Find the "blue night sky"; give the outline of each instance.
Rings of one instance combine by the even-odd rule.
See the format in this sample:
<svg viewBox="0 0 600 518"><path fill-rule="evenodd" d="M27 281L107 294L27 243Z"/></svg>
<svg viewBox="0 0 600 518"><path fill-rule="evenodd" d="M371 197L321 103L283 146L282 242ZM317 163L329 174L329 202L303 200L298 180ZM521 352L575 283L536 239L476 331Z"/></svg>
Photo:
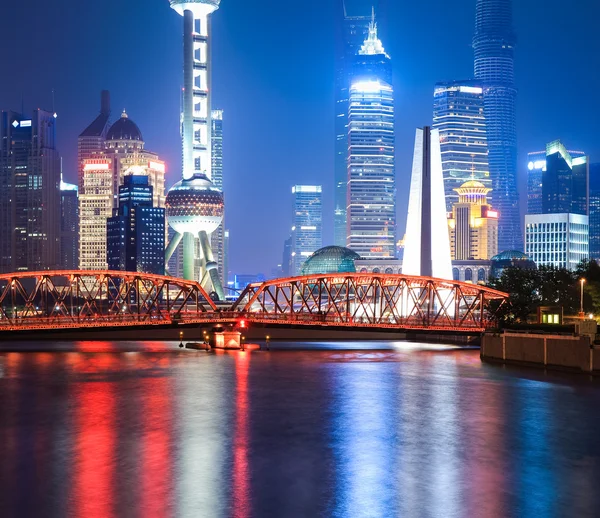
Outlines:
<svg viewBox="0 0 600 518"><path fill-rule="evenodd" d="M324 245L331 242L334 125L334 98L335 0L280 1L223 0L213 19L213 105L225 109L225 188L228 227L231 231L230 268L234 273L267 273L281 260L282 247L291 225L291 186L299 182L324 185ZM66 180L75 181L77 136L98 113L100 89L111 90L114 121L124 107L141 129L148 147L168 162L168 186L180 179L179 94L181 83L181 18L169 8L168 0L105 0L98 2L30 0L4 3L0 23L4 43L2 80L0 84L0 109L20 109L22 96L26 110L52 107L52 88L59 117L59 150L63 156ZM561 137L568 148L584 150L595 161L600 161L598 85L600 81L600 35L597 28L600 10L597 0L573 0L566 8L564 0L519 0L514 2L515 28L518 36L516 80L519 89L518 120L521 178L525 178L526 152L543 149L548 141ZM400 229L404 228L415 127L431 124L433 87L436 81L472 77L472 50L470 46L474 24L475 0L410 2L389 0L383 42L393 60L396 97L397 173Z"/></svg>

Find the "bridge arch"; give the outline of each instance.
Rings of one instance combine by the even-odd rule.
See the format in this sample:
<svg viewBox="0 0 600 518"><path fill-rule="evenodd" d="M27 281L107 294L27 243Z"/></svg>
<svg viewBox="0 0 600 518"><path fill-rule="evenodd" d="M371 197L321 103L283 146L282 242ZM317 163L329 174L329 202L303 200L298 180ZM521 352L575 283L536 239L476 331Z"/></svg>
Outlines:
<svg viewBox="0 0 600 518"><path fill-rule="evenodd" d="M495 319L490 301L505 301L507 294L475 284L424 277L390 274L347 273L297 277L273 280L249 285L232 308L246 315L249 320L266 324L316 325L348 327L384 328L464 332L482 332L493 324Z"/></svg>
<svg viewBox="0 0 600 518"><path fill-rule="evenodd" d="M133 272L113 271L67 271L22 272L0 275L0 330L12 330L61 329L106 326L127 327L145 325L162 325L182 321L205 319L216 312L216 306L199 283L163 276Z"/></svg>

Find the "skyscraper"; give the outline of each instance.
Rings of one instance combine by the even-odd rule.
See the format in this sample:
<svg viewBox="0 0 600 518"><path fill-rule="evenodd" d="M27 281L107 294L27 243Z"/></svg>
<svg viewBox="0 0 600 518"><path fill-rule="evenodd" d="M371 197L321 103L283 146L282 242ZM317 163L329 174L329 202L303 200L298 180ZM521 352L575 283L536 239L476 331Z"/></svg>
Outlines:
<svg viewBox="0 0 600 518"><path fill-rule="evenodd" d="M391 61L377 35L377 26L373 17L370 24L368 36L355 59L349 101L348 123L347 216L347 236L346 245L360 255L362 259L395 259L396 238L395 148L394 115L394 98L391 80Z"/></svg>
<svg viewBox="0 0 600 518"><path fill-rule="evenodd" d="M0 273L28 270L32 271L55 269L60 266L60 159L55 144L56 114L37 109L33 111L31 118L14 112L2 112L0 120Z"/></svg>
<svg viewBox="0 0 600 518"><path fill-rule="evenodd" d="M211 155L212 165L212 180L215 187L223 193L223 110L212 110L211 122L212 126L211 137L211 141L212 151ZM224 213L223 220L217 229L213 233L211 237L211 246L216 258L219 274L223 285L227 285L227 276L225 242L225 215Z"/></svg>
<svg viewBox="0 0 600 518"><path fill-rule="evenodd" d="M589 173L590 182L589 193L589 245L590 259L600 261L600 163L590 164Z"/></svg>
<svg viewBox="0 0 600 518"><path fill-rule="evenodd" d="M546 151L539 151L537 152L528 153L527 172L527 214L540 214L543 212L542 205L542 183L543 173L546 169Z"/></svg>
<svg viewBox="0 0 600 518"><path fill-rule="evenodd" d="M61 175L60 187L61 197L61 235L60 239L61 243L61 268L68 270L73 270L78 269L78 259L79 247L78 243L79 237L79 219L78 188L76 185L64 182Z"/></svg>
<svg viewBox="0 0 600 518"><path fill-rule="evenodd" d="M346 221L348 172L347 168L348 152L348 112L349 92L355 61L355 57L368 36L373 7L378 7L379 1L359 0L337 0L339 7L338 11L340 23L337 28L336 60L335 111L335 131L336 135L335 148L334 179L334 243L338 246L345 246L347 234Z"/></svg>
<svg viewBox="0 0 600 518"><path fill-rule="evenodd" d="M317 250L322 247L322 190L321 186L296 185L291 189L294 196L293 213L293 220L291 244L291 274L298 275L304 261Z"/></svg>
<svg viewBox="0 0 600 518"><path fill-rule="evenodd" d="M165 208L153 207L153 189L147 176L141 175L129 175L124 177L124 183L119 188L119 201L118 208L114 209L112 217L107 219L107 262L109 270L120 270L134 272L152 273L161 275L165 273L164 253L165 239Z"/></svg>
<svg viewBox="0 0 600 518"><path fill-rule="evenodd" d="M404 258L402 274L432 277L444 279L452 279L451 255L448 225L445 208L445 197L439 138L439 131L426 127L416 130L415 143L406 231Z"/></svg>
<svg viewBox="0 0 600 518"><path fill-rule="evenodd" d="M175 232L165 253L166 263L183 240L183 277L189 280L197 280L217 298L223 300L225 296L209 237L219 228L223 220L224 204L222 192L212 184L211 93L211 56L209 44L210 15L219 8L220 0L170 0L170 5L183 19L183 62L182 149L183 161L182 180L169 189L166 202L168 221Z"/></svg>
<svg viewBox="0 0 600 518"><path fill-rule="evenodd" d="M94 120L78 137L78 185L80 192L83 185L83 175L84 161L89 158L94 154L104 150L106 135L110 127L110 116L111 112L110 103L110 94L106 89L101 92L100 114Z"/></svg>
<svg viewBox="0 0 600 518"><path fill-rule="evenodd" d="M437 84L434 91L434 105L433 128L439 130L446 203L446 211L451 212L454 204L458 202L457 190L465 182L471 179L479 181L491 191L491 182L489 170L486 126L484 112L483 89L480 84L474 81L456 81Z"/></svg>
<svg viewBox="0 0 600 518"><path fill-rule="evenodd" d="M519 250L523 247L519 210L519 198L517 188L517 148L516 125L516 105L517 91L514 79L514 50L516 38L512 27L512 0L477 0L475 35L473 41L475 78L483 85L484 109L487 131L489 167L495 205L499 212L499 250Z"/></svg>
<svg viewBox="0 0 600 518"><path fill-rule="evenodd" d="M584 215L588 215L589 161L583 152L569 152L559 140L548 143L546 154L546 165L542 175L542 213L549 214L568 213Z"/></svg>
<svg viewBox="0 0 600 518"><path fill-rule="evenodd" d="M114 211L118 206L118 187L124 183L124 177L134 174L147 177L153 193L153 205L158 208L165 207L165 165L157 154L145 149L145 143L140 129L124 110L120 118L104 133L101 150L88 153L81 166L79 197L80 235L79 244L79 268L83 270L106 269L106 219L112 216Z"/></svg>

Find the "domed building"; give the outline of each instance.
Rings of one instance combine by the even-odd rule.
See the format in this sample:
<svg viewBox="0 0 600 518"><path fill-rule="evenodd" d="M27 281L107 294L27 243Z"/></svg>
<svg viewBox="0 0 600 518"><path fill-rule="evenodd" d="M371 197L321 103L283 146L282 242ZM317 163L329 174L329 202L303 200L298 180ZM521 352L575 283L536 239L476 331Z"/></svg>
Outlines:
<svg viewBox="0 0 600 518"><path fill-rule="evenodd" d="M344 247L334 246L329 246L320 249L313 253L304 263L301 269L301 275L313 275L335 273L356 273L356 268L355 261L360 259L360 256L354 251Z"/></svg>
<svg viewBox="0 0 600 518"><path fill-rule="evenodd" d="M113 216L114 210L118 208L118 196L119 186L123 185L125 176L139 175L148 177L148 183L152 188L152 201L155 208L165 208L165 164L157 154L145 149L145 143L140 129L124 110L118 120L110 126L103 137L100 150L87 154L80 167L82 173L80 178L79 197L80 230L79 263L80 269L107 269L106 230L107 219Z"/></svg>
<svg viewBox="0 0 600 518"><path fill-rule="evenodd" d="M522 252L514 250L509 250L496 255L491 259L491 277L499 278L501 276L504 269L514 267L524 269L535 269L537 268L536 264L529 256Z"/></svg>

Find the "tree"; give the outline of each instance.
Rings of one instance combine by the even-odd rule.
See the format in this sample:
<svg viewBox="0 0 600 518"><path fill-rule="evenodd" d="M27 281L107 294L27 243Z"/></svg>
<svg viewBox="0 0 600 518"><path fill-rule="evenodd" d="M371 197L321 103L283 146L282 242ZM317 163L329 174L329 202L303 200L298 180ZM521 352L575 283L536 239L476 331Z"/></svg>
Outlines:
<svg viewBox="0 0 600 518"><path fill-rule="evenodd" d="M491 288L508 293L510 298L497 310L497 316L501 325L505 325L518 322L522 323L526 323L530 314L535 313L540 303L540 299L538 290L540 283L540 278L537 270L531 269L523 269L515 267L503 269L500 278L492 278L488 284ZM492 310L497 309L492 306Z"/></svg>

